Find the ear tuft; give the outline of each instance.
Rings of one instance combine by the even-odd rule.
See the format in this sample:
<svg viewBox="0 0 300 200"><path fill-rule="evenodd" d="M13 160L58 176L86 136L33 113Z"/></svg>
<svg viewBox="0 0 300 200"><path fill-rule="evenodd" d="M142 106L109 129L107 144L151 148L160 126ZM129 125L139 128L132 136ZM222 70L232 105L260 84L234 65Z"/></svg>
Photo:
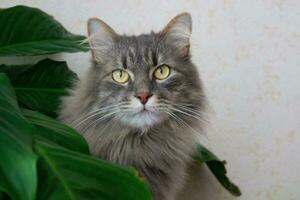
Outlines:
<svg viewBox="0 0 300 200"><path fill-rule="evenodd" d="M105 57L105 55L112 46L116 40L117 39L117 35L111 27L101 20L97 18L92 18L88 20L88 29L89 41L92 52L93 58L97 61L102 62Z"/></svg>
<svg viewBox="0 0 300 200"><path fill-rule="evenodd" d="M173 18L167 25L163 30L161 33L165 38L168 43L172 45L177 49L180 56L184 57L188 56L189 52L190 43L190 39L192 28L192 22L191 15L188 13L182 13Z"/></svg>

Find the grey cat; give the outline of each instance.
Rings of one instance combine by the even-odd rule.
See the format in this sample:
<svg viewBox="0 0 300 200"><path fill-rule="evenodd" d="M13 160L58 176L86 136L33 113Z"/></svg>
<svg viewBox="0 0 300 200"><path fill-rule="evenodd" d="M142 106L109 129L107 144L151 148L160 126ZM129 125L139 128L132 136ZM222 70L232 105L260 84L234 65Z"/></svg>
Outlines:
<svg viewBox="0 0 300 200"><path fill-rule="evenodd" d="M195 151L198 138L203 130L203 114L205 107L205 97L200 79L196 68L191 61L190 54L191 16L187 13L183 13L172 19L163 30L157 33L144 34L137 36L118 35L106 23L94 17L88 21L89 40L93 57L93 63L87 76L76 84L68 96L63 98L60 115L60 119L78 130L88 141L92 154L100 158L124 165L134 166L149 184L154 200L173 200L184 184L187 169L192 161L191 156Z"/></svg>

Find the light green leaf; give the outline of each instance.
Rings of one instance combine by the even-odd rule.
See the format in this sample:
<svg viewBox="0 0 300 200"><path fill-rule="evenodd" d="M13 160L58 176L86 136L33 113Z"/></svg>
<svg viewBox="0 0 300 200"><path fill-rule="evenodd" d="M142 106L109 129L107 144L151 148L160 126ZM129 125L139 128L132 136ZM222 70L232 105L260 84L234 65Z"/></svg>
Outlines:
<svg viewBox="0 0 300 200"><path fill-rule="evenodd" d="M63 52L70 52L87 51L88 49L86 43L81 43L85 40L85 36L75 35L70 33L58 22L51 16L38 9L24 6L17 6L0 10L0 57L3 56L36 55L49 54Z"/></svg>
<svg viewBox="0 0 300 200"><path fill-rule="evenodd" d="M39 185L37 199L40 200L59 200L57 199L72 200L94 199L97 200L150 200L151 196L148 188L140 177L138 177L137 172L130 168L126 168L93 158L89 156L53 146L42 142L37 142L35 148L37 153L41 156L38 164L39 168Z"/></svg>
<svg viewBox="0 0 300 200"><path fill-rule="evenodd" d="M7 194L14 200L33 200L35 197L37 183L36 158L31 149L31 134L34 128L27 121L22 115L21 111L19 110L13 89L7 76L0 72L0 157L0 191L1 191Z"/></svg>
<svg viewBox="0 0 300 200"><path fill-rule="evenodd" d="M33 65L22 65L10 66L0 65L0 72L3 72L7 74L11 81L17 94L18 100L22 107L29 108L43 113L55 117L56 113L59 104L61 95L66 94L66 88L69 88L72 84L77 78L76 74L67 67L66 62L62 62L54 61L49 59L45 59Z"/></svg>
<svg viewBox="0 0 300 200"><path fill-rule="evenodd" d="M203 146L199 144L197 148L197 152L194 156L194 160L203 163L205 162L208 167L217 179L224 187L226 189L233 195L235 196L239 196L242 194L241 193L238 187L233 183L232 183L226 175L227 172L225 166L225 161L222 161L218 159L215 155L206 148Z"/></svg>

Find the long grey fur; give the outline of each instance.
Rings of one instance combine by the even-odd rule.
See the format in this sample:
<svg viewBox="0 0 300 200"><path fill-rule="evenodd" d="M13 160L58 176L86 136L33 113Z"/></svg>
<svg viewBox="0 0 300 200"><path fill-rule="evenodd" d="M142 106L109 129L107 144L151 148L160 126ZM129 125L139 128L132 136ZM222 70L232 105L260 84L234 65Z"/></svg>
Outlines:
<svg viewBox="0 0 300 200"><path fill-rule="evenodd" d="M157 33L144 34L137 36L118 35L104 22L95 18L89 20L88 27L90 44L93 56L93 63L86 77L75 84L69 95L63 98L59 118L64 122L76 128L87 140L92 154L102 159L108 160L123 165L129 165L135 167L143 177L145 177L150 186L154 200L174 200L185 182L187 168L192 162L191 156L195 151L196 145L204 126L202 114L205 110L205 97L197 69L191 61L190 51L191 17L187 12L173 18L163 30ZM127 110L117 103L129 102L136 92L143 89L157 96L156 104L162 108L148 118L139 117L133 119L127 104ZM149 74L152 69L162 64L166 64L174 71L174 75L164 82L155 81ZM133 76L126 86L114 83L111 79L111 72L117 68L121 68L132 72ZM104 110L97 112L100 108Z"/></svg>

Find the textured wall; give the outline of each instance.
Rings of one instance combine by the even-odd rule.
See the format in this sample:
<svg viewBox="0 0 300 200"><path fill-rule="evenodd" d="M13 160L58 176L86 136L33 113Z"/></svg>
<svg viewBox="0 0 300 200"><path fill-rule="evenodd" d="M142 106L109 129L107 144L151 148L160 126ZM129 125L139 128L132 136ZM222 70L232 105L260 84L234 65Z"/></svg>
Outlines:
<svg viewBox="0 0 300 200"><path fill-rule="evenodd" d="M193 19L192 52L194 61L197 65L205 84L212 109L211 125L207 134L203 139L208 146L222 158L227 160L228 174L242 188L243 196L239 199L252 200L263 200L267 199L278 200L293 200L300 199L300 155L300 55L300 0L294 0L192 0L181 1L161 0L142 1L138 0L107 1L101 0L66 0L62 1L54 0L48 1L28 0L24 1L8 0L0 0L0 7L9 7L18 4L23 4L38 7L53 15L69 30L76 33L86 34L86 22L89 17L97 16L107 22L120 33L125 33L137 34L161 29L170 18L183 11L191 12ZM197 176L201 179L200 199L215 200L222 200L235 199L226 193L205 170ZM67 59L70 66L82 75L88 67L90 55L88 54L56 55L55 59ZM2 58L0 62L15 62L26 61L26 59L11 60Z"/></svg>

